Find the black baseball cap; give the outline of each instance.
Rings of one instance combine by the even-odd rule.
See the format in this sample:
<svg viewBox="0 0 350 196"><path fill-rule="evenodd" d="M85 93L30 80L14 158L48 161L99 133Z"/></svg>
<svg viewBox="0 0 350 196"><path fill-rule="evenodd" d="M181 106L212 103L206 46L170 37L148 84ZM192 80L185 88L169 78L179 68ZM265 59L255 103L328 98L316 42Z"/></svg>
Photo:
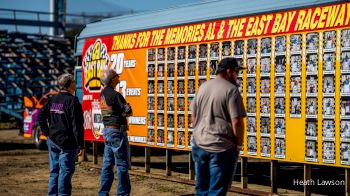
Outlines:
<svg viewBox="0 0 350 196"><path fill-rule="evenodd" d="M216 74L223 73L221 72L228 70L226 69L238 70L247 69L244 67L240 66L235 58L231 57L227 57L227 58L222 59L218 65L217 67Z"/></svg>

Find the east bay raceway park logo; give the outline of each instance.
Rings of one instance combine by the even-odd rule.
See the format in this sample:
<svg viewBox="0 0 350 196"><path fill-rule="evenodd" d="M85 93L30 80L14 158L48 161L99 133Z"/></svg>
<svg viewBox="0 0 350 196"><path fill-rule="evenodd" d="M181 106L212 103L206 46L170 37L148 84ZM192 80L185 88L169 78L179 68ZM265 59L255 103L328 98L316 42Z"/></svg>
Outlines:
<svg viewBox="0 0 350 196"><path fill-rule="evenodd" d="M92 92L100 92L101 88L100 76L103 69L107 68L110 60L107 52L107 48L105 44L99 39L97 39L94 44L89 46L89 47L86 51L86 53L83 60L84 74L84 86L87 91Z"/></svg>

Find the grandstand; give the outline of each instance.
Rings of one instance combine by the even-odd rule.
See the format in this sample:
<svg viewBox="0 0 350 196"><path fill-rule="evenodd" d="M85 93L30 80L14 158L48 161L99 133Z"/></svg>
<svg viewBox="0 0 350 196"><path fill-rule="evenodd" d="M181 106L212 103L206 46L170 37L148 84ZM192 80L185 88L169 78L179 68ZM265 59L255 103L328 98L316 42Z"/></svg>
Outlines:
<svg viewBox="0 0 350 196"><path fill-rule="evenodd" d="M73 40L62 37L34 34L17 33L19 32L10 33L6 31L0 31L0 111L2 114L2 119L4 119L4 114L14 117L18 119L22 119L23 103L23 96L35 96L40 98L40 96L49 91L57 90L56 81L59 74L66 73L73 73L74 67L76 63L73 54Z"/></svg>

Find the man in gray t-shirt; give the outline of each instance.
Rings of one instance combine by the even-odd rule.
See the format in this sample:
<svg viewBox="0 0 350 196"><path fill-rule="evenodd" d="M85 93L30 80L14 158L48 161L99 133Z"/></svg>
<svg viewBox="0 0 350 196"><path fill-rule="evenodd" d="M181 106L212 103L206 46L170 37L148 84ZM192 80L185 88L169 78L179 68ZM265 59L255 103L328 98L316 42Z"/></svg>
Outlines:
<svg viewBox="0 0 350 196"><path fill-rule="evenodd" d="M233 171L237 162L238 154L243 142L243 127L244 129L243 119L246 114L240 93L236 81L238 76L239 70L243 69L234 58L225 58L219 64L216 73L216 79L208 81L201 85L191 105L192 117L192 121L194 125L192 154L195 163L196 183L196 195L225 195L232 180Z"/></svg>

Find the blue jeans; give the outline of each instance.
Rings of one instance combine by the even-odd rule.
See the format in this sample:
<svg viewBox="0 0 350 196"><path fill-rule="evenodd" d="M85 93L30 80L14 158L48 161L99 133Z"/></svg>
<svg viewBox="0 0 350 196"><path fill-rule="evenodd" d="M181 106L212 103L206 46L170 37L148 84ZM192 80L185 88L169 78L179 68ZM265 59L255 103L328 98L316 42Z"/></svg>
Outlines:
<svg viewBox="0 0 350 196"><path fill-rule="evenodd" d="M50 172L49 181L48 194L49 196L58 195L60 196L71 195L71 191L72 187L71 182L72 177L75 170L75 161L77 154L77 149L63 149L58 146L52 141L47 137L47 144L49 152L49 156Z"/></svg>
<svg viewBox="0 0 350 196"><path fill-rule="evenodd" d="M238 153L235 147L232 148L223 152L213 153L215 152L208 152L195 145L192 148L192 154L195 165L196 184L195 188L196 192L195 195L226 195L228 189L231 184L234 170L238 157Z"/></svg>
<svg viewBox="0 0 350 196"><path fill-rule="evenodd" d="M108 196L114 179L114 175L113 168L116 163L118 180L117 189L117 195L129 195L131 188L128 170L129 166L128 145L127 132L124 132L118 129L105 128L103 133L105 146L104 151L102 168L101 175L100 183L99 196Z"/></svg>

